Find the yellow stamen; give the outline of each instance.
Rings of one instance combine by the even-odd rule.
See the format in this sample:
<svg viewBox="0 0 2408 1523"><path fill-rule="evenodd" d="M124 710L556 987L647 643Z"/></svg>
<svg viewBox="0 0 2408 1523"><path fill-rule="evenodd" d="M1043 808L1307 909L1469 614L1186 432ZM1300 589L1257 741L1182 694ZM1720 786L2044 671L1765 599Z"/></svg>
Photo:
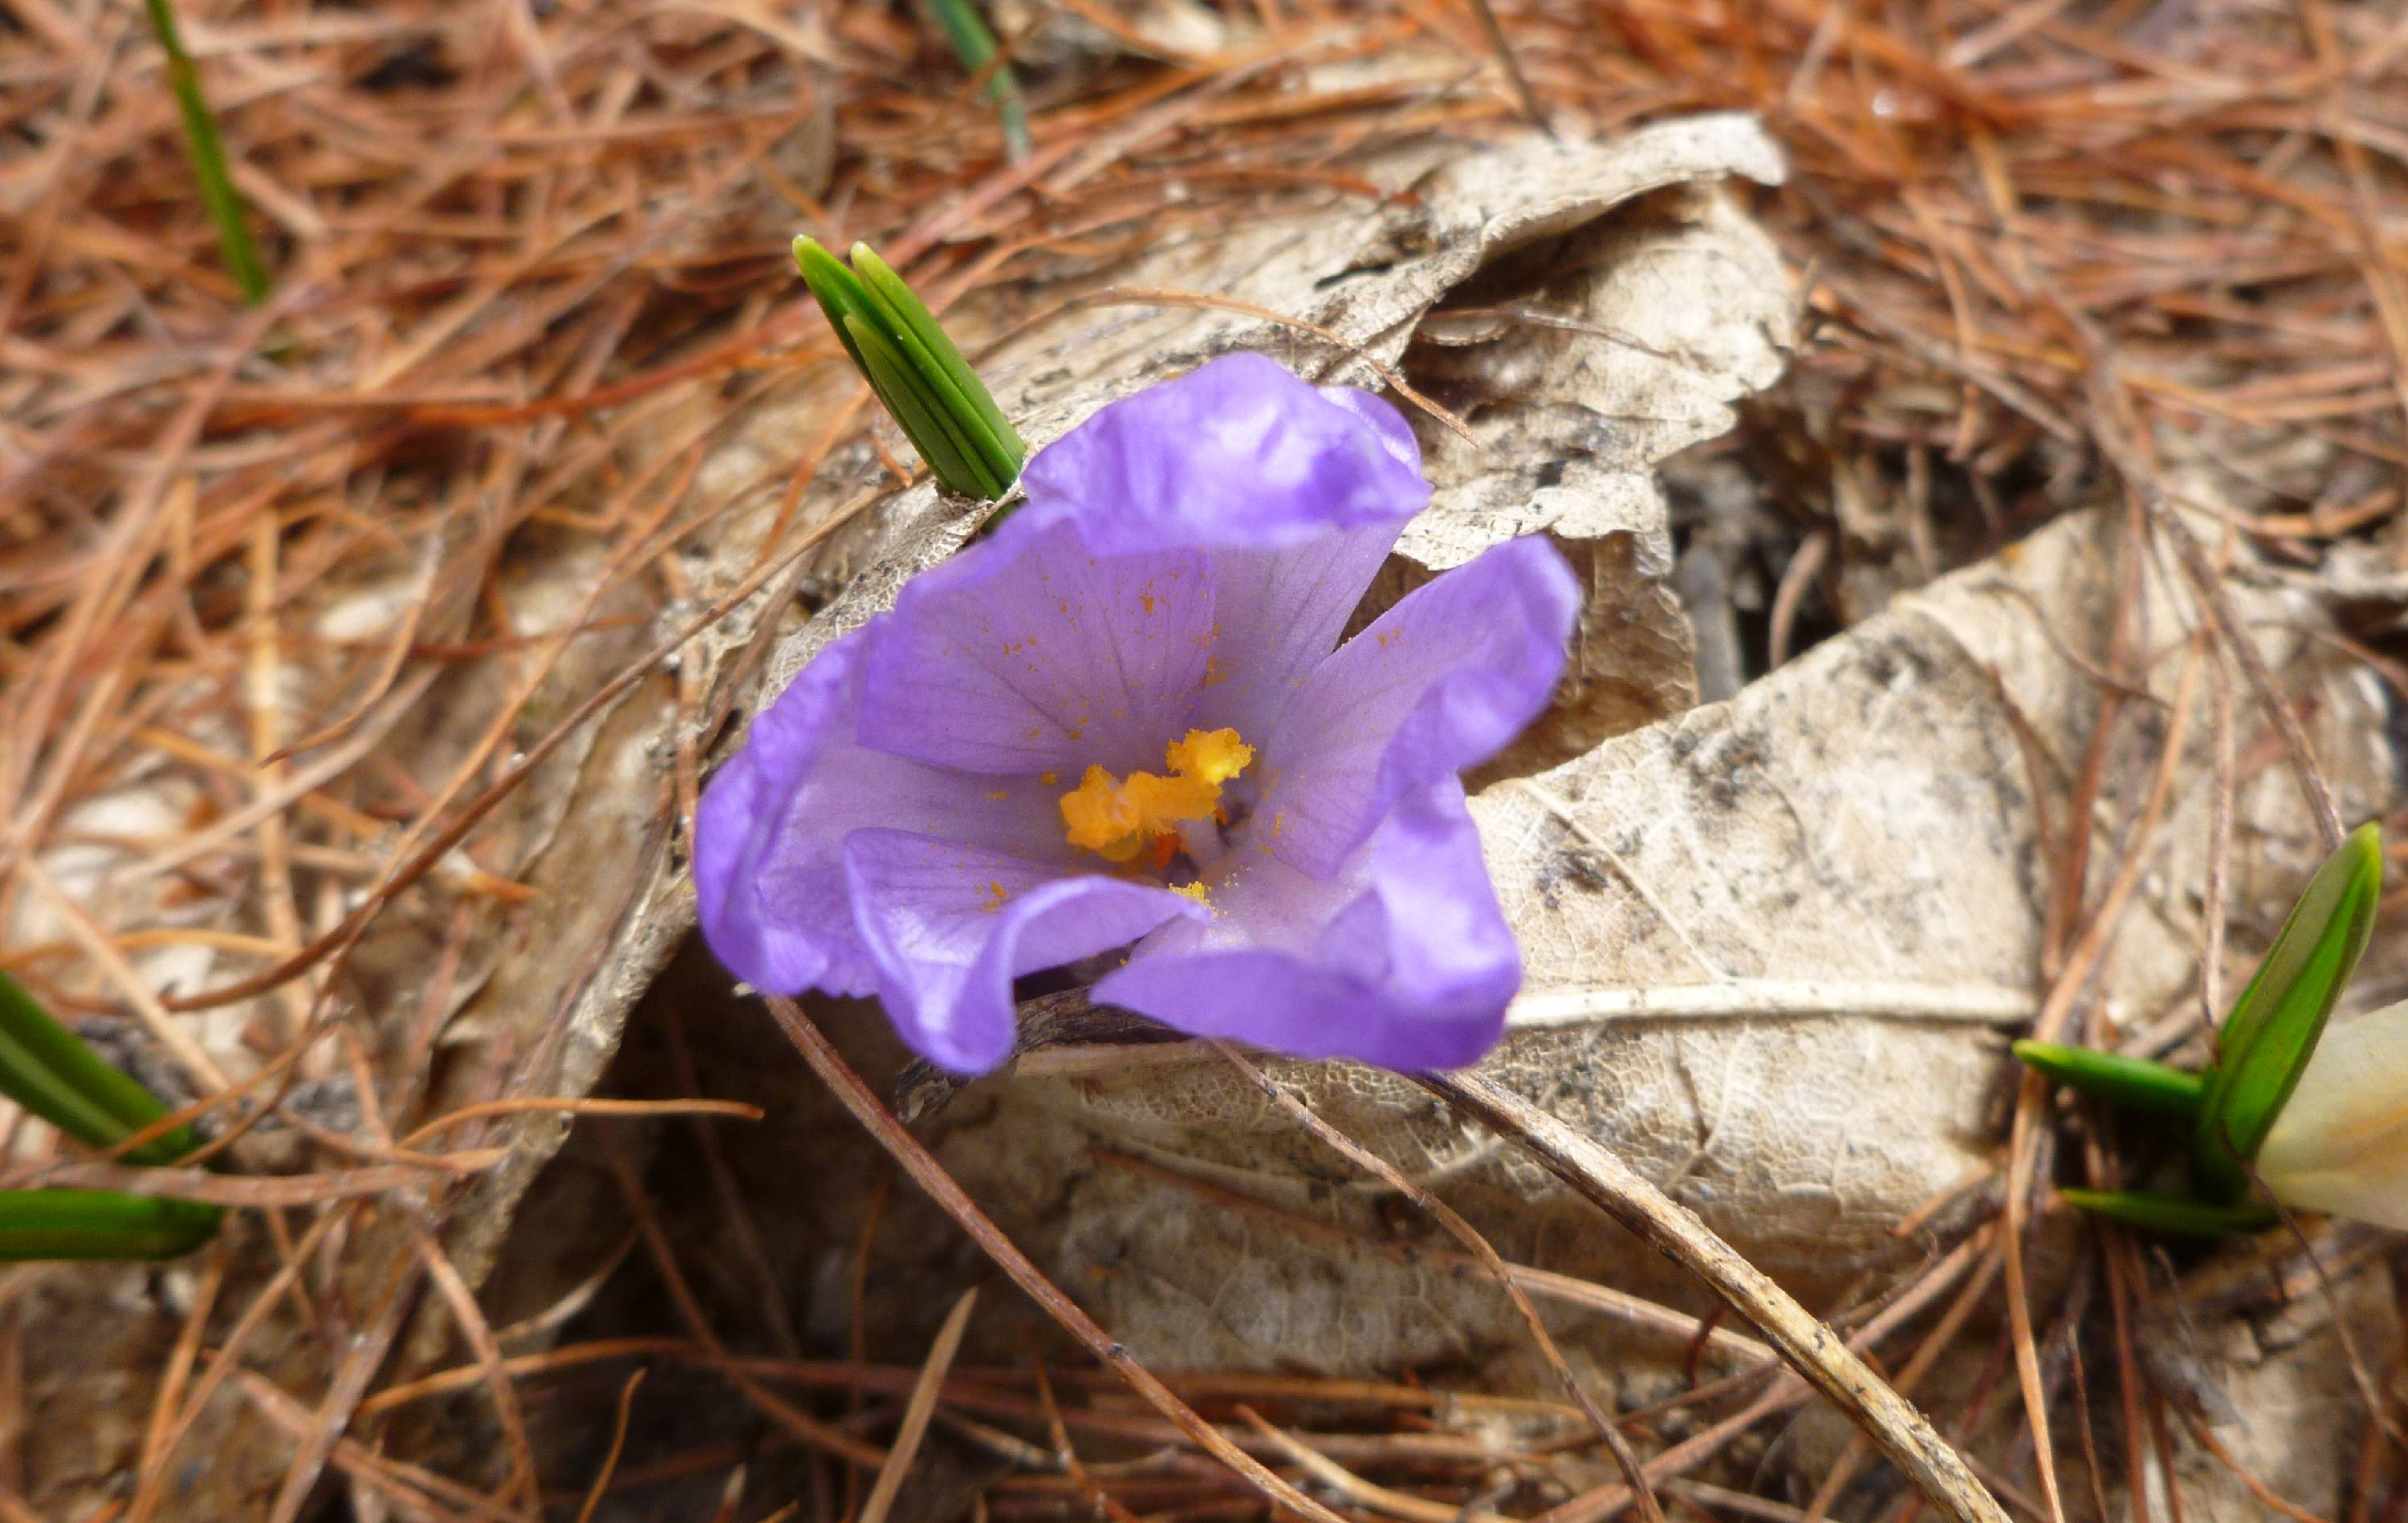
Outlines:
<svg viewBox="0 0 2408 1523"><path fill-rule="evenodd" d="M1157 872L1175 855L1179 823L1215 818L1223 785L1240 775L1255 754L1232 728L1207 732L1194 729L1165 748L1168 777L1135 770L1123 781L1100 765L1089 765L1078 787L1058 800L1068 843L1120 864L1135 861L1144 852Z"/></svg>
<svg viewBox="0 0 2408 1523"><path fill-rule="evenodd" d="M1181 739L1166 747L1166 763L1176 773L1194 776L1216 787L1238 776L1254 757L1253 748L1241 741L1236 730L1225 728L1208 732L1191 730Z"/></svg>

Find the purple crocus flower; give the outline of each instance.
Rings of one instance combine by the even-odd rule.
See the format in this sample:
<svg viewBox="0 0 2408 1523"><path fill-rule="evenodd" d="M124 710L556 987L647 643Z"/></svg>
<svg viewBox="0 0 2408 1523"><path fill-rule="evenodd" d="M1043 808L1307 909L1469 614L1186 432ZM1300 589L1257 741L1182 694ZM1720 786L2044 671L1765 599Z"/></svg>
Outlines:
<svg viewBox="0 0 2408 1523"><path fill-rule="evenodd" d="M1541 538L1511 541L1418 589L1340 647L1337 640L1405 523L1429 498L1412 435L1392 406L1358 390L1312 388L1264 357L1237 354L1106 407L1027 464L1025 505L991 537L911 580L891 612L831 644L763 714L701 799L694 850L701 922L710 946L738 976L771 993L878 994L909 1046L948 1070L989 1070L1012 1049L1014 977L1135 943L1093 995L1182 1030L1309 1057L1343 1056L1401 1070L1469 1064L1494 1044L1521 975L1518 953L1491 888L1457 773L1495 754L1541 710L1559 674L1580 592L1561 557Z"/></svg>

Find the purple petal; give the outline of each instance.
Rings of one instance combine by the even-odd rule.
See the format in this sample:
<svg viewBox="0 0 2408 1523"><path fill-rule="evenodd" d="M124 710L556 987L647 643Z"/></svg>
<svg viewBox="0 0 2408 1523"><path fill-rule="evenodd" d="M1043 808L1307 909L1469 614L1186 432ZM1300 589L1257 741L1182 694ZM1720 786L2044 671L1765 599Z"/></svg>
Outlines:
<svg viewBox="0 0 2408 1523"><path fill-rule="evenodd" d="M1320 396L1354 414L1372 428L1384 450L1418 477L1422 475L1422 457L1417 439L1404 417L1396 407L1371 392L1350 387L1328 386L1316 389Z"/></svg>
<svg viewBox="0 0 2408 1523"><path fill-rule="evenodd" d="M1201 914L1198 905L1166 890L1100 875L1064 875L1061 869L1003 853L977 850L896 831L867 830L854 833L844 846L846 879L884 1008L908 1046L933 1062L958 1073L984 1073L1010 1056L1014 1033L1012 978L1126 944L1173 918Z"/></svg>
<svg viewBox="0 0 2408 1523"><path fill-rule="evenodd" d="M847 833L869 826L903 828L1040 861L1069 861L1054 790L1032 779L1006 780L953 774L865 749L855 739L859 668L868 630L832 643L754 722L744 745L706 787L696 811L694 866L702 930L713 951L736 975L768 992L792 995L810 987L853 995L870 991L876 974L853 923L839 849Z"/></svg>
<svg viewBox="0 0 2408 1523"><path fill-rule="evenodd" d="M1494 1045L1521 976L1518 950L1491 888L1460 785L1450 777L1406 797L1333 878L1312 877L1266 854L1252 851L1211 889L1211 920L1169 925L1143 942L1128 964L1099 982L1094 995L1197 1035L1226 1037L1304 1058L1344 1057L1399 1070L1455 1067L1474 1062Z"/></svg>
<svg viewBox="0 0 2408 1523"><path fill-rule="evenodd" d="M1262 750L1265 771L1249 833L1289 863L1317 877L1333 874L1399 798L1495 755L1541 711L1561 671L1581 596L1576 579L1552 545L1535 536L1508 542L1415 591L1316 668L1292 700Z"/></svg>
<svg viewBox="0 0 2408 1523"><path fill-rule="evenodd" d="M1001 535L919 576L903 589L893 614L875 628L864 662L861 740L878 749L940 766L996 776L1054 770L1071 788L1085 766L1097 762L1115 772L1162 767L1164 747L1185 732L1211 657L1212 591L1205 556L1192 549L1101 556L1082 539L1082 525L1068 522L1038 533Z"/></svg>
<svg viewBox="0 0 2408 1523"><path fill-rule="evenodd" d="M1213 650L1209 676L1197 705L1195 723L1203 728L1233 727L1250 740L1267 736L1314 668L1327 658L1398 535L1396 525L1377 524L1336 533L1303 546L1264 549L1224 549L1211 557L1215 591Z"/></svg>
<svg viewBox="0 0 2408 1523"><path fill-rule="evenodd" d="M1002 539L1076 520L1097 553L1121 554L1177 548L1259 548L1300 544L1340 529L1401 523L1425 505L1430 493L1402 420L1382 400L1358 391L1339 397L1318 391L1263 356L1240 353L1215 360L1190 374L1111 404L1032 459L1022 477L1029 500L997 535Z"/></svg>

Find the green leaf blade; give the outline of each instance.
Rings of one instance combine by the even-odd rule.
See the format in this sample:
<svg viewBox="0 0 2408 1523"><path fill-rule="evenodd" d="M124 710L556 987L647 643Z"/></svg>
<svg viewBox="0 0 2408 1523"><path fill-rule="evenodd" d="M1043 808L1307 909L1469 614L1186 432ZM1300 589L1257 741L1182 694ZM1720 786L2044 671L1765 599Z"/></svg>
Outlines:
<svg viewBox="0 0 2408 1523"><path fill-rule="evenodd" d="M2317 870L2218 1033L2218 1063L2209 1072L2193 1139L2193 1170L2199 1189L2211 1201L2237 1203L2248 1190L2248 1166L2292 1093L2352 973L2371 938L2375 906L2382 890L2383 856L2378 826L2370 823L2353 833Z"/></svg>
<svg viewBox="0 0 2408 1523"><path fill-rule="evenodd" d="M2205 1082L2202 1075L2149 1060L2086 1048L2026 1040L2012 1044L2016 1058L2055 1083L2126 1108L2194 1120L2204 1097Z"/></svg>
<svg viewBox="0 0 2408 1523"><path fill-rule="evenodd" d="M894 332L904 340L915 362L927 369L930 380L960 414L966 434L981 444L993 473L1008 485L1017 479L1025 456L1025 445L988 391L929 309L867 243L855 242L849 255L871 300L880 305Z"/></svg>
<svg viewBox="0 0 2408 1523"><path fill-rule="evenodd" d="M0 1091L79 1142L105 1151L167 1116L167 1106L138 1083L110 1064L56 1019L12 978L0 973ZM142 1164L170 1163L198 1145L189 1127L179 1127L127 1154L124 1161Z"/></svg>
<svg viewBox="0 0 2408 1523"><path fill-rule="evenodd" d="M50 1189L0 1192L0 1260L86 1260L153 1261L179 1257L204 1245L219 1231L224 1214L221 1207L193 1202L107 1191Z"/></svg>
<svg viewBox="0 0 2408 1523"><path fill-rule="evenodd" d="M269 292L269 278L249 229L246 206L231 178L217 121L200 85L197 68L183 44L171 0L145 0L147 15L165 59L169 81L183 124L187 153L205 206L219 235L222 255L248 304L258 305Z"/></svg>
<svg viewBox="0 0 2408 1523"><path fill-rule="evenodd" d="M857 318L877 327L882 319L858 278L814 239L800 235L793 240L793 252L798 270L857 370L867 376L868 368L847 320Z"/></svg>
<svg viewBox="0 0 2408 1523"><path fill-rule="evenodd" d="M970 447L955 434L901 352L882 334L858 318L847 318L847 323L863 354L865 369L875 391L947 491L991 501L1003 488L990 479Z"/></svg>
<svg viewBox="0 0 2408 1523"><path fill-rule="evenodd" d="M1018 163L1029 157L1033 144L1024 99L1016 78L1008 64L998 61L999 45L969 0L925 0L929 9L943 29L965 70L974 77L986 71L985 94L997 107L1010 162Z"/></svg>

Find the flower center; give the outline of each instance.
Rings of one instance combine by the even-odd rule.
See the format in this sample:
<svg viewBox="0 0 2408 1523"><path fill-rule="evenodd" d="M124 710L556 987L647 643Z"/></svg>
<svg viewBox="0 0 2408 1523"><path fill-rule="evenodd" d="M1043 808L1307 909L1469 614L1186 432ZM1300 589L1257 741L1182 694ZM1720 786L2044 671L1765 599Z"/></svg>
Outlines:
<svg viewBox="0 0 2408 1523"><path fill-rule="evenodd" d="M1124 781L1098 764L1089 765L1078 788L1061 796L1059 804L1068 843L1118 864L1140 861L1158 873L1168 866L1181 849L1181 824L1219 818L1222 786L1240 776L1255 755L1233 728L1210 731L1193 730L1166 747L1167 776L1133 770Z"/></svg>

